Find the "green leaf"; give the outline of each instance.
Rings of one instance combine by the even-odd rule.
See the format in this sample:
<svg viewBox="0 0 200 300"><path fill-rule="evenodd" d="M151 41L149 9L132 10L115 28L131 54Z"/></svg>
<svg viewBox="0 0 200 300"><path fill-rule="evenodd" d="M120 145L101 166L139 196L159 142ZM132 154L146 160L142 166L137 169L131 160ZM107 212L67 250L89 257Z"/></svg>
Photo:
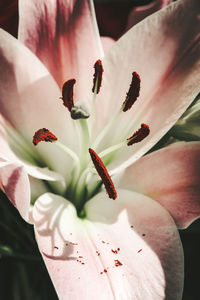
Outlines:
<svg viewBox="0 0 200 300"><path fill-rule="evenodd" d="M170 132L172 136L181 140L188 141L200 141L200 95L198 95L198 96L192 104L186 111L173 127Z"/></svg>

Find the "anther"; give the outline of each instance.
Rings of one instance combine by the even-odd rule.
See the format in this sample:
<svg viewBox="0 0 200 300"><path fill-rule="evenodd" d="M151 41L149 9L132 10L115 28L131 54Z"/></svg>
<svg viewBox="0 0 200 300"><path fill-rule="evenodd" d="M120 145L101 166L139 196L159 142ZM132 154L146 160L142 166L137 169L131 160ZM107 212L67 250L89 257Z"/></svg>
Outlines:
<svg viewBox="0 0 200 300"><path fill-rule="evenodd" d="M132 145L141 141L149 135L150 131L150 130L149 126L143 123L142 125L141 123L141 126L132 136L127 139L129 142L127 144L128 146Z"/></svg>
<svg viewBox="0 0 200 300"><path fill-rule="evenodd" d="M140 88L140 84L141 80L139 74L138 76L137 72L133 72L132 75L132 81L128 93L127 91L127 95L122 107L123 107L123 111L125 112L130 109L135 102L139 96Z"/></svg>
<svg viewBox="0 0 200 300"><path fill-rule="evenodd" d="M33 141L32 141L35 146L40 142L42 141L49 142L56 141L57 139L57 137L47 129L46 128L42 128L42 129L37 130L34 135L33 137Z"/></svg>
<svg viewBox="0 0 200 300"><path fill-rule="evenodd" d="M94 65L95 71L93 81L93 86L92 90L93 94L95 92L95 88L96 88L96 92L97 94L99 93L102 82L102 74L104 70L103 69L101 60L97 60L95 64Z"/></svg>
<svg viewBox="0 0 200 300"><path fill-rule="evenodd" d="M73 87L76 82L76 80L75 79L71 79L67 81L66 81L63 86L62 89L62 97L60 97L63 101L63 105L68 108L69 111L71 112L72 107L74 106L73 95Z"/></svg>
<svg viewBox="0 0 200 300"><path fill-rule="evenodd" d="M99 156L96 153L93 149L89 148L89 152L94 165L97 171L97 172L101 178L103 183L104 184L109 197L110 198L114 200L117 198L117 193L113 183L107 170Z"/></svg>

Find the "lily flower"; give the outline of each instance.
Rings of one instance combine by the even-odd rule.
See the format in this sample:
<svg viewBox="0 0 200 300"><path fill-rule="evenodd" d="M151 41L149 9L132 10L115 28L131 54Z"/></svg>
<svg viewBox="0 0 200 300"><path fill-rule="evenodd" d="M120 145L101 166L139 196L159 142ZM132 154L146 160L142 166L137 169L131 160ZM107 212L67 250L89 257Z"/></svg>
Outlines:
<svg viewBox="0 0 200 300"><path fill-rule="evenodd" d="M19 36L18 40L1 29L0 61L1 73L0 105L1 109L0 136L0 186L24 219L33 224L39 248L58 295L59 299L164 299L181 299L183 284L183 251L177 228L184 228L200 216L199 199L199 162L200 144L196 142L187 143L181 142L144 156L175 123L198 94L199 84L199 17L200 5L198 0L180 0L140 22L115 43L105 56L98 31L92 1L42 0L21 0L19 4Z"/></svg>

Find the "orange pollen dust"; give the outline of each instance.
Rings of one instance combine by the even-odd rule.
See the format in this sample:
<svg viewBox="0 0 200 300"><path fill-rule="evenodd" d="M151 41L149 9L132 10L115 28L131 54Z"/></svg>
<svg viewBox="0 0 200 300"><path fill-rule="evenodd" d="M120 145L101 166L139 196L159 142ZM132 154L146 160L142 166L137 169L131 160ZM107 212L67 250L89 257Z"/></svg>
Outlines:
<svg viewBox="0 0 200 300"><path fill-rule="evenodd" d="M74 106L73 93L73 89L74 85L76 82L76 80L75 79L71 79L67 81L66 81L63 86L62 89L62 95L61 99L63 100L63 105L68 108L69 111L71 112L72 107Z"/></svg>
<svg viewBox="0 0 200 300"><path fill-rule="evenodd" d="M127 144L128 146L132 145L141 141L149 135L150 131L150 130L149 126L143 123L142 125L141 123L141 126L132 136L127 139L129 142Z"/></svg>
<svg viewBox="0 0 200 300"><path fill-rule="evenodd" d="M95 88L96 84L97 86L97 93L96 91L97 95L99 93L102 82L102 75L104 70L103 69L101 60L97 60L95 64L94 65L95 71L93 81L93 86L92 91L94 94Z"/></svg>
<svg viewBox="0 0 200 300"><path fill-rule="evenodd" d="M47 129L46 128L42 128L42 129L37 130L34 135L33 137L33 141L32 141L35 146L40 142L42 141L49 142L56 141L57 139L57 137Z"/></svg>
<svg viewBox="0 0 200 300"><path fill-rule="evenodd" d="M140 77L137 72L133 72L132 75L132 81L128 92L125 100L123 104L123 111L125 112L130 109L135 102L139 96L140 89L140 85L141 81Z"/></svg>
<svg viewBox="0 0 200 300"><path fill-rule="evenodd" d="M89 148L89 152L94 165L97 171L97 172L101 178L104 185L108 194L109 198L113 199L114 201L117 197L117 193L113 183L107 170L99 156L96 153L93 149Z"/></svg>

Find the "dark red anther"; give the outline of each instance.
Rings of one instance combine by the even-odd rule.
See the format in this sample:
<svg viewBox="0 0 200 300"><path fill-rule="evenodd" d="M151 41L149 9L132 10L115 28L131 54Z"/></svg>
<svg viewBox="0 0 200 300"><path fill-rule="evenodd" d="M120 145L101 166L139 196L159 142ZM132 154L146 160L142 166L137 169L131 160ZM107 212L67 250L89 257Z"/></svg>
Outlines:
<svg viewBox="0 0 200 300"><path fill-rule="evenodd" d="M68 108L69 111L71 112L72 107L74 106L73 95L73 87L76 82L76 80L75 79L71 79L67 81L66 81L63 86L62 89L62 95L61 99L63 100L63 105Z"/></svg>
<svg viewBox="0 0 200 300"><path fill-rule="evenodd" d="M46 128L42 128L35 132L34 136L33 137L33 144L36 146L39 142L43 141L48 142L56 141L57 139L57 137L47 129Z"/></svg>
<svg viewBox="0 0 200 300"><path fill-rule="evenodd" d="M125 112L130 109L135 102L139 96L140 88L140 84L141 80L139 74L138 76L137 72L133 72L132 75L132 81L128 92L125 100L123 104L123 111Z"/></svg>
<svg viewBox="0 0 200 300"><path fill-rule="evenodd" d="M127 139L129 142L127 144L128 146L132 145L141 141L149 135L150 131L149 126L143 123L142 125L141 123L141 126L132 136Z"/></svg>
<svg viewBox="0 0 200 300"><path fill-rule="evenodd" d="M89 152L94 165L98 173L102 180L103 184L104 184L109 197L110 198L114 200L117 198L117 193L113 183L107 170L99 156L96 153L93 149L89 148Z"/></svg>
<svg viewBox="0 0 200 300"><path fill-rule="evenodd" d="M95 91L95 87L96 87L96 91L97 95L99 93L102 82L102 74L104 70L103 69L101 60L97 60L95 64L94 65L95 71L93 81L93 86L92 90L93 94Z"/></svg>

